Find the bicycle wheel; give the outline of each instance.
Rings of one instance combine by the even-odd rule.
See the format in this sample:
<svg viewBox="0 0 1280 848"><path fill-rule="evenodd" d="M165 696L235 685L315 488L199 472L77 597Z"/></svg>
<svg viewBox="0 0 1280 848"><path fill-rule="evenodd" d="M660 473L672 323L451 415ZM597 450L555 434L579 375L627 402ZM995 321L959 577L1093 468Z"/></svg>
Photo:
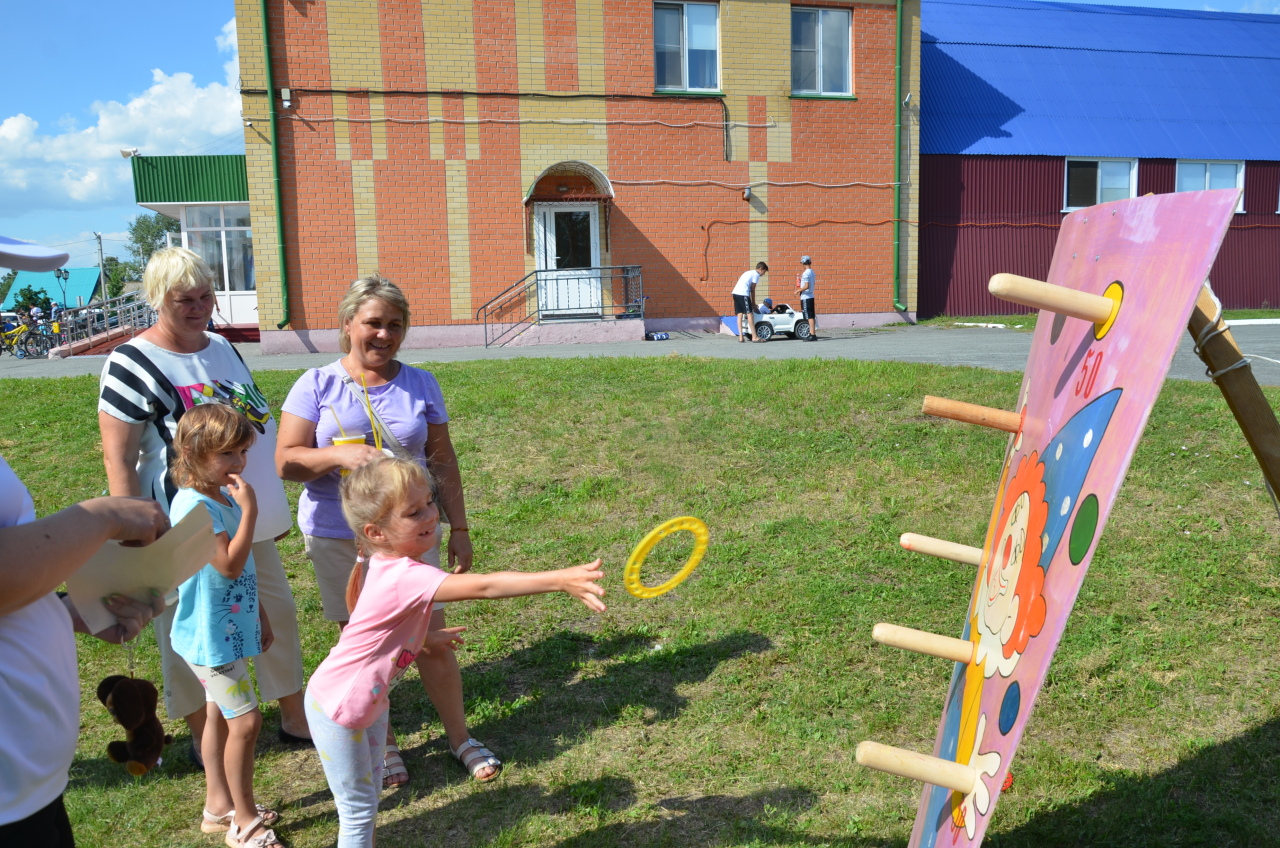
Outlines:
<svg viewBox="0 0 1280 848"><path fill-rule="evenodd" d="M49 337L42 334L33 334L28 336L25 342L25 349L27 356L38 358L47 357L49 351L52 345Z"/></svg>

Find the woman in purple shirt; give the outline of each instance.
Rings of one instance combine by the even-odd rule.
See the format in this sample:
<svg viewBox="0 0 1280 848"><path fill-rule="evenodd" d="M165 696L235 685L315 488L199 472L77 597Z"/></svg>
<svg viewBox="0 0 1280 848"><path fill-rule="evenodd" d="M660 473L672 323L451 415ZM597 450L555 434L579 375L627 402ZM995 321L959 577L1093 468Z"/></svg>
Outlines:
<svg viewBox="0 0 1280 848"><path fill-rule="evenodd" d="M357 555L353 534L342 516L339 494L340 473L362 466L382 454L374 445L374 429L386 428L381 437L382 448L409 455L432 470L439 483L438 499L444 520L449 523L448 566L455 574L467 571L472 566L472 545L469 537L461 478L448 428L448 418L439 384L430 373L403 365L395 358L410 322L409 304L399 287L379 276L357 279L339 306L339 344L346 355L335 363L307 371L292 388L281 412L275 464L282 479L304 483L298 518L308 556L314 565L326 618L344 627L349 617L345 602L345 588ZM497 778L503 764L469 734L465 720L460 669L452 650L417 655L421 680L446 729L452 754L481 782ZM390 729L384 761L384 784L389 787L408 783L408 774ZM446 627L442 603L432 612L431 630ZM359 444L333 444L344 437L364 436ZM381 426L370 420L365 400L366 385L370 404ZM423 561L439 566L439 547L426 557Z"/></svg>

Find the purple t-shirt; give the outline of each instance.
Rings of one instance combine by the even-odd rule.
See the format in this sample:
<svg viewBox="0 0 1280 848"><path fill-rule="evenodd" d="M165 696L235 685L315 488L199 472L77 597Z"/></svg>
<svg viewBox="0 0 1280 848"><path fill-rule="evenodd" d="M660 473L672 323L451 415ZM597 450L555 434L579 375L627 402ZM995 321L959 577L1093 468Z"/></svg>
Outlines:
<svg viewBox="0 0 1280 848"><path fill-rule="evenodd" d="M315 447L329 447L340 433L334 415L347 435L365 434L367 444L373 444L373 429L362 398L362 388L356 383L354 393L344 382L347 373L339 361L304 373L290 391L281 410L317 424ZM370 402L385 424L408 451L425 466L425 447L429 424L443 424L449 421L440 387L433 375L421 369L402 364L396 377L386 385L369 387ZM306 484L299 500L298 525L305 534L323 537L349 539L354 536L342 515L339 490L340 473L335 470Z"/></svg>

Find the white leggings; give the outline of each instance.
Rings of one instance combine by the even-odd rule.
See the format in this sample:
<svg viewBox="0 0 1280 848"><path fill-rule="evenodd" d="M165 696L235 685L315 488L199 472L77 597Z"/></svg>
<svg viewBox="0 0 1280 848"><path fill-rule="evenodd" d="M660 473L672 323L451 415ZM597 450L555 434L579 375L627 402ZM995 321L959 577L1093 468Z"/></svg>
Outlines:
<svg viewBox="0 0 1280 848"><path fill-rule="evenodd" d="M339 832L337 848L366 848L373 845L379 799L382 786L382 770L389 711L385 709L369 728L354 730L340 725L329 718L308 689L304 701L309 726L339 817Z"/></svg>

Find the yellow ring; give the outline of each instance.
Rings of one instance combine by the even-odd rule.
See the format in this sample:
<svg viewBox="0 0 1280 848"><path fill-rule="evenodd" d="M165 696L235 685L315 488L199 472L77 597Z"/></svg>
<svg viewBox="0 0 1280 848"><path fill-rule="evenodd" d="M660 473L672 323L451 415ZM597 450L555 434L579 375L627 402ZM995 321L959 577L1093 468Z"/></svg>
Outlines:
<svg viewBox="0 0 1280 848"><path fill-rule="evenodd" d="M1114 281L1108 287L1102 296L1113 301L1110 315L1105 321L1095 325L1095 340L1100 340L1106 336L1116 321L1123 299L1123 285L1118 281Z"/></svg>
<svg viewBox="0 0 1280 848"><path fill-rule="evenodd" d="M632 552L626 563L624 571L624 581L627 591L639 598L651 598L671 590L688 577L699 563L708 547L709 531L704 522L697 518L687 516L671 519L661 524L644 537ZM645 586L640 579L640 568L648 554L656 544L669 535L682 530L688 530L694 534L695 542L692 553L680 571L666 582L654 587Z"/></svg>

